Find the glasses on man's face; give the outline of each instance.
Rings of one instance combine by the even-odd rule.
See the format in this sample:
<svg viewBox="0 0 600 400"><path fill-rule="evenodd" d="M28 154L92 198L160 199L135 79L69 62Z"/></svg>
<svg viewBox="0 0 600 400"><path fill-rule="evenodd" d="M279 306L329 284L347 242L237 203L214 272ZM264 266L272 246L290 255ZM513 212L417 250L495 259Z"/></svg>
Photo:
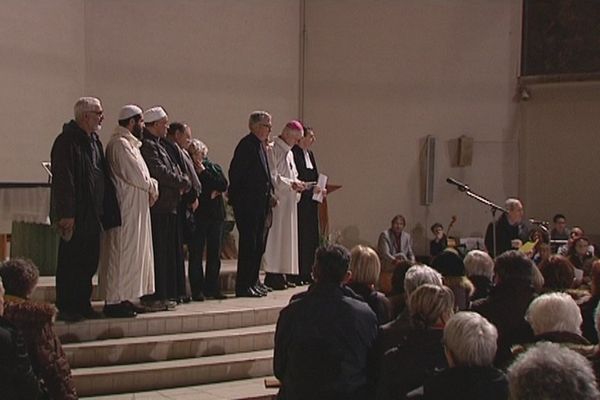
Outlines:
<svg viewBox="0 0 600 400"><path fill-rule="evenodd" d="M100 117L103 116L103 111L89 111L87 112L93 113Z"/></svg>
<svg viewBox="0 0 600 400"><path fill-rule="evenodd" d="M269 129L270 130L272 129L272 125L270 124L260 123L260 125Z"/></svg>

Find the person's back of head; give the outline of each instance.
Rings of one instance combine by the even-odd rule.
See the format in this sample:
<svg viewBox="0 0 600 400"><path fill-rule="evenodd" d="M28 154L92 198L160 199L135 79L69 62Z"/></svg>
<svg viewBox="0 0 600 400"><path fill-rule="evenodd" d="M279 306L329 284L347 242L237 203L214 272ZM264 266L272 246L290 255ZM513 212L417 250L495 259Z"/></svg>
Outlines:
<svg viewBox="0 0 600 400"><path fill-rule="evenodd" d="M496 283L504 285L518 282L532 285L533 263L525 254L515 250L510 250L496 257L494 270L496 278Z"/></svg>
<svg viewBox="0 0 600 400"><path fill-rule="evenodd" d="M526 319L532 327L535 335L540 335L551 332L568 332L577 334L581 334L581 328L582 318L580 310L573 298L565 293L555 292L541 295L532 301L526 313Z"/></svg>
<svg viewBox="0 0 600 400"><path fill-rule="evenodd" d="M412 324L414 328L425 329L430 328L437 324L443 325L453 315L454 307L454 295L451 289L445 286L441 286L430 284L425 284L418 287L410 296L408 300L408 306Z"/></svg>
<svg viewBox="0 0 600 400"><path fill-rule="evenodd" d="M396 265L392 274L392 278L391 283L392 288L391 295L404 294L405 291L404 283L407 271L415 264L409 260L402 260Z"/></svg>
<svg viewBox="0 0 600 400"><path fill-rule="evenodd" d="M593 370L589 363L584 356L557 344L546 342L541 342L532 347L527 351L519 356L517 360L508 368L510 398L522 400L595 400L600 398Z"/></svg>
<svg viewBox="0 0 600 400"><path fill-rule="evenodd" d="M349 269L350 269L353 282L360 283L369 286L375 285L378 281L381 268L379 257L373 249L367 246L357 245L352 249Z"/></svg>
<svg viewBox="0 0 600 400"><path fill-rule="evenodd" d="M439 272L445 277L449 276L456 277L465 276L465 266L461 257L453 252L451 251L444 251L436 257L433 261L432 266L435 270Z"/></svg>
<svg viewBox="0 0 600 400"><path fill-rule="evenodd" d="M544 279L544 288L546 289L559 291L569 289L573 287L575 276L575 268L570 261L566 257L559 255L553 255L539 265L540 270Z"/></svg>
<svg viewBox="0 0 600 400"><path fill-rule="evenodd" d="M443 286L442 276L441 274L429 266L421 264L417 264L408 269L405 275L404 286L405 294L408 298L414 290L420 286L427 283L439 286Z"/></svg>
<svg viewBox="0 0 600 400"><path fill-rule="evenodd" d="M444 342L446 349L446 353L450 367L464 366L467 367L484 367L491 366L494 360L497 349L497 341L498 335L496 327L485 318L477 313L464 311L456 314L449 320L444 329Z"/></svg>
<svg viewBox="0 0 600 400"><path fill-rule="evenodd" d="M15 258L16 259L11 259L0 264L0 276L4 283L6 294L26 299L30 297L38 282L39 276L39 271L36 265L30 260Z"/></svg>
<svg viewBox="0 0 600 400"><path fill-rule="evenodd" d="M479 250L472 250L467 253L464 259L464 265L466 274L468 277L475 276L482 276L492 280L494 272L494 262L492 258L486 252Z"/></svg>
<svg viewBox="0 0 600 400"><path fill-rule="evenodd" d="M347 278L350 259L350 252L343 246L335 244L318 248L315 254L315 263L313 267L313 273L315 281L318 283L341 284Z"/></svg>

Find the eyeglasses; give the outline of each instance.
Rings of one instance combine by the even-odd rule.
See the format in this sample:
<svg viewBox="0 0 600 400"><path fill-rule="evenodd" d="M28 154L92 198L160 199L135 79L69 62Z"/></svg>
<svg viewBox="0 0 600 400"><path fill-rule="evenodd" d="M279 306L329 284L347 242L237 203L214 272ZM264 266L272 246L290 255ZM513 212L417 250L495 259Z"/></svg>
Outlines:
<svg viewBox="0 0 600 400"><path fill-rule="evenodd" d="M272 129L272 125L270 124L260 123L261 126L266 127L269 129Z"/></svg>
<svg viewBox="0 0 600 400"><path fill-rule="evenodd" d="M101 116L103 115L103 111L88 111L88 112L96 114L97 116Z"/></svg>

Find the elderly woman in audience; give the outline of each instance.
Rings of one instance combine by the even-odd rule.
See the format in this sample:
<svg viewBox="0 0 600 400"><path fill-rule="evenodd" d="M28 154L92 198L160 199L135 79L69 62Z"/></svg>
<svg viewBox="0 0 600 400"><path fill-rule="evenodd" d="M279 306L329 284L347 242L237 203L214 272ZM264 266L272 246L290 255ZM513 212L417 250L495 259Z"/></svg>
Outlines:
<svg viewBox="0 0 600 400"><path fill-rule="evenodd" d="M349 268L351 272L351 276L350 281L347 285L356 293L360 295L366 301L377 317L379 326L388 322L391 320L391 304L384 294L375 290L375 285L378 281L381 267L378 255L374 250L367 246L357 245L351 251L351 259Z"/></svg>
<svg viewBox="0 0 600 400"><path fill-rule="evenodd" d="M526 313L526 319L531 326L535 336L533 341L548 341L560 343L566 346L573 345L589 345L589 342L581 334L581 329L582 317L578 306L571 296L565 293L555 292L541 295L532 301Z"/></svg>
<svg viewBox="0 0 600 400"><path fill-rule="evenodd" d="M411 325L410 320L410 313L407 306L394 320L380 327L375 347L375 358L379 361L385 352L399 343L410 329ZM438 286L443 286L442 275L428 266L419 264L411 267L406 271L404 282L404 289L406 301L415 290L422 285L427 284L432 284Z"/></svg>
<svg viewBox="0 0 600 400"><path fill-rule="evenodd" d="M34 400L38 399L41 393L37 376L34 374L24 341L22 336L18 329L11 323L3 317L4 309L4 289L2 283L2 279L0 279L0 393L2 399L11 400Z"/></svg>
<svg viewBox="0 0 600 400"><path fill-rule="evenodd" d="M60 342L54 330L54 322L56 310L53 305L33 302L29 299L38 282L39 274L38 268L29 260L13 259L0 264L0 274L6 290L4 309L5 318L18 327L22 332L34 371L42 383L44 389L51 399L78 399L69 364Z"/></svg>
<svg viewBox="0 0 600 400"><path fill-rule="evenodd" d="M486 298L489 294L493 286L494 262L487 252L479 250L472 250L464 257L464 264L466 275L473 284L475 288L475 290L471 297L471 302L481 298Z"/></svg>
<svg viewBox="0 0 600 400"><path fill-rule="evenodd" d="M508 382L504 373L492 366L496 354L498 333L495 327L482 316L473 312L459 312L451 318L444 329L443 340L449 368L427 380L424 386L424 392L425 398L439 400L448 399L477 400L481 399L492 400L503 400L508 398Z"/></svg>
<svg viewBox="0 0 600 400"><path fill-rule="evenodd" d="M472 303L472 310L479 313L496 326L498 333L498 348L496 356L495 365L501 368L505 367L512 357L510 349L512 345L530 342L533 337L531 328L524 318L526 310L535 296L535 291L532 285L533 269L533 262L523 254L517 251L508 251L495 258L495 285L487 298L478 300Z"/></svg>
<svg viewBox="0 0 600 400"><path fill-rule="evenodd" d="M462 259L453 250L446 250L437 256L433 262L433 268L442 274L444 284L450 288L454 293L456 310L464 310L470 307L471 300L471 295L475 292L475 288L471 281L465 276L465 267Z"/></svg>
<svg viewBox="0 0 600 400"><path fill-rule="evenodd" d="M585 357L573 351L554 343L543 342L537 344L521 355L508 369L510 399L527 400L598 400L600 396L592 369Z"/></svg>
<svg viewBox="0 0 600 400"><path fill-rule="evenodd" d="M442 343L443 330L446 323L453 314L454 306L454 296L452 291L444 286L425 284L416 289L409 297L408 306L410 313L411 329L401 340L398 345L385 353L381 364L380 375L376 393L376 400L405 398L407 393L423 385L426 378L432 375L436 370L447 366Z"/></svg>

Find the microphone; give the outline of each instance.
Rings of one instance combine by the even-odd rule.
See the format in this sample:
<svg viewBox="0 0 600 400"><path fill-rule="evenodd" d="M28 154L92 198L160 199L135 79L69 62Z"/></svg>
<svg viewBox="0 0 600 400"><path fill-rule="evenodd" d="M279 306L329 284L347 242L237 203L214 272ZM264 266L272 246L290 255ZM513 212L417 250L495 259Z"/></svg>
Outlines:
<svg viewBox="0 0 600 400"><path fill-rule="evenodd" d="M469 186L459 181L452 178L447 178L446 181L448 183L457 186L458 190L463 192L468 191L470 190Z"/></svg>
<svg viewBox="0 0 600 400"><path fill-rule="evenodd" d="M533 219L529 219L529 222L532 224L537 225L541 225L545 226L550 225L550 222L546 221Z"/></svg>

